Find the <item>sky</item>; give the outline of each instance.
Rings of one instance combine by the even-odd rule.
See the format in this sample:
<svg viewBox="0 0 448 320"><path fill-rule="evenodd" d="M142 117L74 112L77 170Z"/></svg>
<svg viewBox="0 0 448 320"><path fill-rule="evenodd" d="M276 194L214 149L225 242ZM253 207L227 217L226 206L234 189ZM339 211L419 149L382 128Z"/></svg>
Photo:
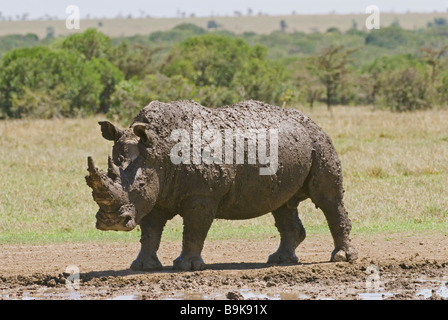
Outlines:
<svg viewBox="0 0 448 320"><path fill-rule="evenodd" d="M390 12L403 13L408 11L413 12L447 12L448 6L448 0L334 0L316 0L312 1L288 0L164 0L153 1L149 0L123 0L119 1L113 0L106 1L90 0L0 0L0 11L3 17L11 17L15 19L27 12L29 19L36 19L47 15L64 19L69 15L65 12L68 5L75 5L79 7L81 17L112 18L120 15L125 17L129 15L136 17L148 16L155 17L175 17L184 12L187 17L193 13L197 16L233 15L236 10L246 15L249 8L252 9L253 14L263 13L273 15L290 14L294 11L298 14L325 14L330 12L343 14L348 13L365 13L368 5L376 5L383 12Z"/></svg>

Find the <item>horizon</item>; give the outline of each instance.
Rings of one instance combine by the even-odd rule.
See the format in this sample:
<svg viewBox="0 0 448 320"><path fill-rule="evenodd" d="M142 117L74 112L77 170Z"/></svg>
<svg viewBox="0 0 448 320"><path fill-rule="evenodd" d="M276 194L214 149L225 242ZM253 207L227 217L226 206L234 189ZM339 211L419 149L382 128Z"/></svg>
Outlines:
<svg viewBox="0 0 448 320"><path fill-rule="evenodd" d="M167 0L156 5L154 1L128 0L124 10L120 2L112 1L105 5L87 0L48 0L37 2L30 0L16 0L15 2L2 4L0 11L0 19L4 21L31 20L63 20L67 18L66 8L71 5L79 6L81 19L147 18L178 18L201 17L226 17L267 15L271 16L302 15L324 15L333 14L337 15L358 14L365 14L367 6L376 4L382 13L400 14L413 13L435 13L446 14L448 10L448 3L443 0L428 0L423 4L419 1L406 1L402 0L393 2L385 0L367 1L358 1L342 0L336 4L330 0L322 0L304 4L300 1L282 0L273 1L269 0L228 0L224 2L218 2L207 0L184 1L180 0Z"/></svg>
<svg viewBox="0 0 448 320"><path fill-rule="evenodd" d="M180 16L152 16L148 15L144 16L140 16L124 15L119 13L115 16L93 16L89 14L86 16L81 16L81 20L107 20L124 19L122 20L131 19L177 19L181 20L183 19L206 18L226 18L249 17L257 17L262 16L271 17L302 16L333 16L368 15L368 13L362 12L340 13L335 12L323 13L299 13L291 12L293 13L277 14L271 14L267 13L252 15L243 14L239 15L221 15L217 14L213 15L206 15L202 16L198 15ZM58 21L65 21L69 15L59 17L48 15L32 18L28 14L24 20L22 15L13 17L10 19L4 19L9 17L7 16L0 16L0 21L7 21L11 22L22 21L45 21L49 20ZM392 11L382 11L381 14L389 15L426 14L448 14L448 11L430 11L432 12L418 11L398 12Z"/></svg>

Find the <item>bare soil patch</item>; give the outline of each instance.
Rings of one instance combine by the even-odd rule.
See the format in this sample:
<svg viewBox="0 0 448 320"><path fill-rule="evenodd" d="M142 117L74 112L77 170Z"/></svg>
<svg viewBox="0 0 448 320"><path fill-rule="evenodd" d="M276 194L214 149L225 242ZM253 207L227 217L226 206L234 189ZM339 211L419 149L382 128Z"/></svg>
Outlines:
<svg viewBox="0 0 448 320"><path fill-rule="evenodd" d="M448 234L401 234L386 235L354 235L353 241L359 252L359 259L352 263L328 263L332 247L331 236L311 235L299 246L296 252L301 263L297 265L268 266L266 262L268 255L275 251L278 245L278 239L268 239L261 241L206 241L203 257L208 266L208 270L197 272L176 272L171 269L172 261L180 254L181 242L162 242L158 257L164 265L164 270L156 272L132 272L129 267L139 250L139 243L126 242L100 243L71 243L40 245L0 245L0 299L149 299L153 300L180 299L190 300L197 299L217 300L230 299L270 299L274 300L311 299L448 299ZM70 265L79 269L79 286L75 287L77 276L70 274Z"/></svg>

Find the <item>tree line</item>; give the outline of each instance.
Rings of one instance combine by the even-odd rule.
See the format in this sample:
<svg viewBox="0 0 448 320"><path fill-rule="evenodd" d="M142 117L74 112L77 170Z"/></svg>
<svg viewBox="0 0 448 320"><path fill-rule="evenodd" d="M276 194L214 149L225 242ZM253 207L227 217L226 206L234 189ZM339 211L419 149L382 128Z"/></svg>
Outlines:
<svg viewBox="0 0 448 320"><path fill-rule="evenodd" d="M329 110L335 105L370 105L395 111L407 111L446 106L448 95L448 26L433 23L423 30L409 31L396 25L366 32L354 28L344 33L333 27L324 33L286 33L279 31L269 35L245 34L237 35L224 31L211 32L190 24L184 24L163 32L156 32L149 35L113 39L94 29L62 38L38 40L34 35L2 37L0 43L0 118L21 118L25 117L46 118L87 116L102 112L121 121L129 121L144 106L153 100L165 101L183 99L191 99L210 107L230 104L247 99L255 99L279 105L288 106L326 104Z"/></svg>

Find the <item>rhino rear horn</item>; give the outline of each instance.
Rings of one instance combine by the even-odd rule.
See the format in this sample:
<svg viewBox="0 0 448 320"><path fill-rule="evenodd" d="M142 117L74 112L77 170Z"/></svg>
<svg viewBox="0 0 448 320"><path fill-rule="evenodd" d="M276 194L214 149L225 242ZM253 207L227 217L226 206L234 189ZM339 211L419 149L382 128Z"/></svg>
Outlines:
<svg viewBox="0 0 448 320"><path fill-rule="evenodd" d="M108 160L108 174L107 172L108 177L115 181L120 180L120 173L119 169L113 162L112 158L109 155Z"/></svg>

